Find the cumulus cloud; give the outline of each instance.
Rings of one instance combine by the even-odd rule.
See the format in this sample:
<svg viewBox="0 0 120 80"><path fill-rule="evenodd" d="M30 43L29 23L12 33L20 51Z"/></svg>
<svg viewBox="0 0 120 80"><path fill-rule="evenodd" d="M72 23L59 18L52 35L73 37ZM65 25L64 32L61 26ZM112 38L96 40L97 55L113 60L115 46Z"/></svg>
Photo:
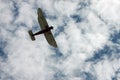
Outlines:
<svg viewBox="0 0 120 80"><path fill-rule="evenodd" d="M120 1L118 0L90 0L92 1L86 0L77 0L75 1L71 0L67 1L63 0L57 1L59 0L43 0L45 1L38 0L34 1L30 0L26 1L27 0L17 0L19 1L11 0L12 1L5 0L1 0L0 3L0 60L0 79L5 80L9 79L10 80L89 80L87 79L94 80L103 80L120 79L119 75L120 63L119 65L120 59L120 44L119 46L120 39L119 35L120 25L119 23L120 19L119 15ZM37 19L37 8L39 7L42 9L47 20L50 26L53 25L55 30L52 30L53 34L54 35L58 45L58 49L55 49L48 44L43 35L36 36L36 41L31 41L27 32L30 28L35 32L39 30L39 25Z"/></svg>

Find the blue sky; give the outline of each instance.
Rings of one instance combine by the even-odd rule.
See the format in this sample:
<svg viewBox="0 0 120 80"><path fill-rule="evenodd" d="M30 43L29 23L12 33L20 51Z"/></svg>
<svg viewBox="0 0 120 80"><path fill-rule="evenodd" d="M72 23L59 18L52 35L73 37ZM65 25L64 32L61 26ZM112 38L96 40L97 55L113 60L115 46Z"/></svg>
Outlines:
<svg viewBox="0 0 120 80"><path fill-rule="evenodd" d="M120 78L120 21L120 0L74 0L76 1L70 0L16 0L18 1L12 0L1 0L0 3L0 80L119 80ZM29 36L27 32L31 29L34 33L40 30L40 28L37 19L37 11L38 7L42 9L47 20L48 24L54 26L52 32L57 42L58 48L56 49L49 45L45 39L44 35L40 35L36 37L36 41L31 41Z"/></svg>

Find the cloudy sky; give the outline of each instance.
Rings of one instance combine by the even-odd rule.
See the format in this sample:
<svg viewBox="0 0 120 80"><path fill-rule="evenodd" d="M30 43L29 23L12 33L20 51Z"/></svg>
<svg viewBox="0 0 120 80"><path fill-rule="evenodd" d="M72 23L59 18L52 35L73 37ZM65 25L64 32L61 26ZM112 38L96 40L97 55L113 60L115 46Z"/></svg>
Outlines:
<svg viewBox="0 0 120 80"><path fill-rule="evenodd" d="M120 0L0 0L0 80L120 80ZM40 28L37 19L37 11L38 7L42 9L47 20L48 24L54 26L52 32L57 42L58 48L54 48L48 44L43 34L36 37L36 41L31 41L27 31L31 29L34 33L40 30Z"/></svg>

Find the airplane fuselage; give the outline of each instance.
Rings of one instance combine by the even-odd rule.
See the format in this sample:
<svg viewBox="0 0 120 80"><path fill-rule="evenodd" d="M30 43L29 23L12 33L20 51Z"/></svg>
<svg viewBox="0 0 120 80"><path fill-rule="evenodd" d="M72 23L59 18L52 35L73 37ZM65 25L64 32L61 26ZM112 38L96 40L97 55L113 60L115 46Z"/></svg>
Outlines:
<svg viewBox="0 0 120 80"><path fill-rule="evenodd" d="M36 33L34 34L33 35L33 36L45 33L51 30L52 29L53 29L52 25L51 27L49 27Z"/></svg>

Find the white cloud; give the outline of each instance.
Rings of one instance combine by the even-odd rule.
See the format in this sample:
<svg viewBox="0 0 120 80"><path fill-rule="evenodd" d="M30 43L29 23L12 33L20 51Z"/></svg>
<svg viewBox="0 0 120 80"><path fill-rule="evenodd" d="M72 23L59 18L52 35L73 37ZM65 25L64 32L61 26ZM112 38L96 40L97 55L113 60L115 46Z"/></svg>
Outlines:
<svg viewBox="0 0 120 80"><path fill-rule="evenodd" d="M117 71L117 70L120 66L120 65L116 63L120 61L118 60L114 59L116 60L108 61L110 60L105 60L98 63L94 66L96 73L98 77L98 80L104 79L105 80L111 80L111 78L115 75L115 71Z"/></svg>
<svg viewBox="0 0 120 80"><path fill-rule="evenodd" d="M18 13L19 13L15 19L13 15L15 13L11 10L14 8L13 3L12 1L6 1L0 1L0 37L7 42L7 44L3 50L7 55L8 56L7 61L3 62L0 57L0 68L1 66L0 70L12 76L14 79L19 80L55 80L54 76L57 72L61 71L58 76L65 80L84 80L90 76L87 75L83 72L87 72L98 80L100 79L103 80L110 80L114 75L115 77L115 71L117 71L120 67L119 63L118 65L119 60L113 54L112 56L112 60L105 56L103 60L101 60L95 64L94 65L94 61L90 63L90 61L86 62L86 60L94 56L95 52L101 49L106 45L113 46L110 44L115 44L110 41L109 40L111 33L115 31L115 30L119 31L119 6L119 0L108 0L104 1L92 0L90 5L87 7L81 9L83 10L78 10L78 6L80 6L79 2L83 2L87 4L88 0L81 0L71 1L73 0L67 1L63 0L59 1L55 0L50 0L52 1L47 0L41 1L42 0L32 1L33 0L25 1L21 0L15 1L18 8ZM38 26L37 17L37 7L41 7L45 13L49 16L56 16L57 18L55 19L47 18L48 23L51 25L55 26L55 29L53 30L53 34L58 32L58 34L55 38L58 44L58 49L62 54L62 58L60 58L59 56L55 57L59 59L56 59L50 56L57 54L56 53L57 49L54 49L48 44L43 35L38 36L36 37L36 41L31 41L27 32L29 29L33 29L34 32L36 32L34 28L40 26ZM81 22L75 23L74 19L72 19L71 15L77 15L75 14L80 15L81 19ZM74 70L78 70L78 75L77 77ZM59 31L59 30L62 26L63 27L63 31ZM115 28L112 31L111 28ZM59 76L60 75L65 75L63 76ZM6 77L8 76L4 76L2 77ZM119 44L116 45L119 46Z"/></svg>
<svg viewBox="0 0 120 80"><path fill-rule="evenodd" d="M119 18L120 11L118 10L120 7L120 1L118 0L107 0L103 1L105 0L96 1L94 0L91 2L95 4L91 5L91 9L95 10L98 14L98 15L102 16L102 17L109 25L113 25L110 27L113 27L117 29L120 29L119 27L119 23L120 17Z"/></svg>

